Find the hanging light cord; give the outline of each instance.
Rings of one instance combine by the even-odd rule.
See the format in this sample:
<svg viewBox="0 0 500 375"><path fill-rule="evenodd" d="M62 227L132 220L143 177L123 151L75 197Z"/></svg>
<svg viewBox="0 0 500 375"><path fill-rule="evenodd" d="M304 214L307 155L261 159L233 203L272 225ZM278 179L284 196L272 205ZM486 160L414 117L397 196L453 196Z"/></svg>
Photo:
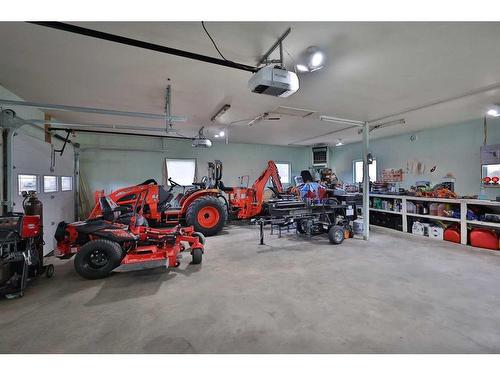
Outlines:
<svg viewBox="0 0 500 375"><path fill-rule="evenodd" d="M205 26L204 21L201 21L202 26L207 35L211 41L213 45L217 51L218 53L221 57L223 59L226 61L231 61L227 59L226 59L222 53L220 51L217 45L212 37L208 31Z"/></svg>

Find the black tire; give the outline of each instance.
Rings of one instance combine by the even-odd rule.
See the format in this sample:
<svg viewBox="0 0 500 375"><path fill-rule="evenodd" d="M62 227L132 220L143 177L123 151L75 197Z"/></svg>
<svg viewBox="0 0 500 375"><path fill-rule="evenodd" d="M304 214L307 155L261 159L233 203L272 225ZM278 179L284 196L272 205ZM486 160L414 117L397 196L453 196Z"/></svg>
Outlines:
<svg viewBox="0 0 500 375"><path fill-rule="evenodd" d="M193 234L192 235L199 238L200 243L203 245L205 245L206 239L203 233L199 232L193 232Z"/></svg>
<svg viewBox="0 0 500 375"><path fill-rule="evenodd" d="M186 212L186 222L189 226L193 226L196 232L199 232L206 236L212 236L218 234L222 229L226 223L227 219L227 211L224 203L216 197L212 196L203 196L193 201L189 206ZM217 218L213 225L207 226L203 226L198 219L198 215L203 209L212 208L217 211Z"/></svg>
<svg viewBox="0 0 500 375"><path fill-rule="evenodd" d="M111 271L120 265L123 255L123 251L121 247L118 243L109 240L101 239L97 239L86 243L75 256L74 265L76 271L83 277L89 279L96 279L103 278L109 275Z"/></svg>
<svg viewBox="0 0 500 375"><path fill-rule="evenodd" d="M50 264L46 266L45 272L45 276L48 278L52 278L54 275L55 270L53 265L51 264Z"/></svg>
<svg viewBox="0 0 500 375"><path fill-rule="evenodd" d="M307 230L305 228L304 230L304 225L306 222L306 220L301 220L297 222L296 223L296 229L298 233L303 234L307 234Z"/></svg>
<svg viewBox="0 0 500 375"><path fill-rule="evenodd" d="M336 245L341 244L344 240L344 228L341 226L336 225L338 226L332 226L329 230L328 235L330 243Z"/></svg>
<svg viewBox="0 0 500 375"><path fill-rule="evenodd" d="M192 255L192 260L191 264L201 264L202 262L203 251L201 249L197 248L195 249L193 249L191 253Z"/></svg>

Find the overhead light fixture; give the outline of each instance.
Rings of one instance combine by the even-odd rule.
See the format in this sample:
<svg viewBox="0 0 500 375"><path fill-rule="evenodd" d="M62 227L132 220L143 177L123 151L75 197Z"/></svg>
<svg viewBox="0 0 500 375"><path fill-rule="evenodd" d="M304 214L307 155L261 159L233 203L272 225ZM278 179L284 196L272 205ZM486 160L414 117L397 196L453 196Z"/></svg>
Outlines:
<svg viewBox="0 0 500 375"><path fill-rule="evenodd" d="M343 143L341 139L339 138L337 143L334 145L338 147L343 145Z"/></svg>
<svg viewBox="0 0 500 375"><path fill-rule="evenodd" d="M488 110L486 114L491 117L499 117L500 115L500 106L496 105L494 105Z"/></svg>
<svg viewBox="0 0 500 375"><path fill-rule="evenodd" d="M221 137L224 137L225 136L225 132L222 130L221 130L218 135Z"/></svg>
<svg viewBox="0 0 500 375"><path fill-rule="evenodd" d="M359 126L363 126L365 123L362 121L348 119L333 117L331 116L321 115L320 118L321 121L337 123L347 124Z"/></svg>
<svg viewBox="0 0 500 375"><path fill-rule="evenodd" d="M310 46L300 55L297 61L296 66L297 71L304 73L308 72L312 72L320 69L324 67L325 58L325 54L319 47L315 46Z"/></svg>
<svg viewBox="0 0 500 375"><path fill-rule="evenodd" d="M229 104L224 104L219 110L211 119L212 122L214 122L217 120L228 111L231 107L231 105Z"/></svg>

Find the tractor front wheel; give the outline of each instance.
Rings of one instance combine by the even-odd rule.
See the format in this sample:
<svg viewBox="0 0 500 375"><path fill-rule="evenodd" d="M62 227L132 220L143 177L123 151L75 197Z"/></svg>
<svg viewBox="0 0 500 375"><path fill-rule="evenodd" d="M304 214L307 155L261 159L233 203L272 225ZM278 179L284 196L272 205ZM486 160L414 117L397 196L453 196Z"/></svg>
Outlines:
<svg viewBox="0 0 500 375"><path fill-rule="evenodd" d="M75 271L83 277L89 279L96 279L103 278L109 275L111 271L120 265L123 255L122 247L117 243L112 241L100 239L90 241L83 245L75 257L74 263Z"/></svg>
<svg viewBox="0 0 500 375"><path fill-rule="evenodd" d="M200 232L206 236L210 236L215 235L221 231L227 220L227 211L225 205L216 196L203 196L193 201L189 206L186 212L186 222L188 225L193 226L196 232Z"/></svg>

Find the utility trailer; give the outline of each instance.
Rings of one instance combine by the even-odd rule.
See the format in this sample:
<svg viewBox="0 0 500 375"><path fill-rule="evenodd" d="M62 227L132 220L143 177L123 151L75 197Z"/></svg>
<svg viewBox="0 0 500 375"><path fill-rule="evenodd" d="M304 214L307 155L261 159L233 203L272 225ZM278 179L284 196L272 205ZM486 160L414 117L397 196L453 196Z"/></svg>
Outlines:
<svg viewBox="0 0 500 375"><path fill-rule="evenodd" d="M353 238L353 233L350 222L355 220L355 209L352 205L340 204L335 198L327 198L323 200L308 200L304 201L296 199L288 199L270 200L268 206L268 215L255 220L255 223L260 226L260 244L264 245L264 226L270 224L272 229L277 227L281 235L281 229L294 227L297 233L309 237L321 234L328 234L329 241L333 244L341 244L345 238Z"/></svg>

